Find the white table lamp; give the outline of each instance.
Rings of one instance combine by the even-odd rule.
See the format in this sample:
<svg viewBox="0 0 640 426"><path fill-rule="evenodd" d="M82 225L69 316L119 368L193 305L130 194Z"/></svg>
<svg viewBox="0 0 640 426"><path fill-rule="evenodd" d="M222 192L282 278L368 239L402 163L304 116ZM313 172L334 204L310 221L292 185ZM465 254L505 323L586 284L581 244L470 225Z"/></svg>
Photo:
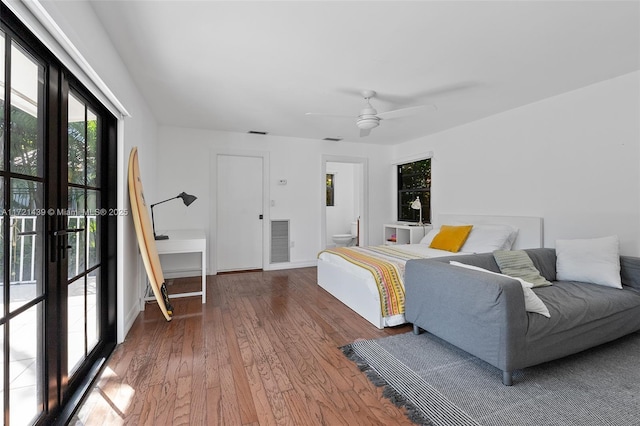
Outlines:
<svg viewBox="0 0 640 426"><path fill-rule="evenodd" d="M422 225L422 208L421 203L419 197L415 197L417 198L411 203L410 207L415 210L419 210L419 220L418 225Z"/></svg>

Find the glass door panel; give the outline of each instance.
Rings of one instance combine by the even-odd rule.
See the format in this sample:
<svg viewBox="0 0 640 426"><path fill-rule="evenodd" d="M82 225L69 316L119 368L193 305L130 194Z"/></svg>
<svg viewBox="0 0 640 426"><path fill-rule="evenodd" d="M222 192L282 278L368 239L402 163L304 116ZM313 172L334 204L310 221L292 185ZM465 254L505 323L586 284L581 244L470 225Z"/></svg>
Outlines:
<svg viewBox="0 0 640 426"><path fill-rule="evenodd" d="M43 192L41 183L22 179L11 179L11 186L10 190L11 198L9 214L9 290L10 311L14 311L44 294L44 288L42 278L43 259L42 246L43 214L44 210L42 202Z"/></svg>
<svg viewBox="0 0 640 426"><path fill-rule="evenodd" d="M0 359L2 359L3 368L0 369L0 382L2 385L0 388L0 407L2 407L4 413L5 403L5 388L4 384L5 382L4 378L5 374L5 370L4 366L5 362L5 343L4 339L5 333L4 329L5 329L4 325L0 325ZM4 424L4 415L0 422L0 424Z"/></svg>
<svg viewBox="0 0 640 426"><path fill-rule="evenodd" d="M5 124L5 71L5 46L6 44L4 32L0 32L0 127L2 140L0 144L0 170L4 170L5 166L4 154L5 150L4 136Z"/></svg>
<svg viewBox="0 0 640 426"><path fill-rule="evenodd" d="M15 43L11 44L11 116L10 135L11 145L10 149L11 163L11 171L31 176L42 176L43 168L43 159L41 154L42 136L44 125L43 120L39 116L40 100L43 95L44 67L38 63L26 53Z"/></svg>
<svg viewBox="0 0 640 426"><path fill-rule="evenodd" d="M99 120L97 116L79 96L70 92L68 104L68 151L67 155L68 171L68 229L73 232L69 234L68 285L68 366L69 376L72 377L77 368L96 345L99 339L99 292L97 288L99 267L99 230L102 213L100 204L98 143Z"/></svg>
<svg viewBox="0 0 640 426"><path fill-rule="evenodd" d="M87 114L86 123L87 127L86 142L86 182L88 186L97 187L100 177L99 173L100 171L98 165L98 117L91 109L87 109Z"/></svg>
<svg viewBox="0 0 640 426"><path fill-rule="evenodd" d="M5 248L5 228L4 223L7 216L3 211L0 217L0 315L3 319L5 316L5 308L4 304L5 296L5 258L4 254ZM4 211L5 208L4 195L5 190L4 185L4 177L0 177L0 205ZM0 375L4 372L0 369ZM1 334L0 338L4 336Z"/></svg>
<svg viewBox="0 0 640 426"><path fill-rule="evenodd" d="M42 371L42 301L34 306L18 315L11 320L9 368L10 392L9 404L11 408L10 425L24 425L31 424L40 414L43 410Z"/></svg>
<svg viewBox="0 0 640 426"><path fill-rule="evenodd" d="M100 192L95 190L87 190L87 213L86 217L87 233L87 267L91 268L98 265L100 260L100 240L98 230L98 218L107 211L99 209L100 203Z"/></svg>
<svg viewBox="0 0 640 426"><path fill-rule="evenodd" d="M44 66L14 41L9 41L3 36L2 87L2 141L2 216L0 233L2 244L2 293L0 297L2 301L1 322L3 326L2 345L2 395L4 411L3 423L18 424L30 424L44 412L44 334L43 319L45 287L44 282L44 218L43 143L44 125L42 100L44 95ZM4 107L6 99L9 105L8 112Z"/></svg>
<svg viewBox="0 0 640 426"><path fill-rule="evenodd" d="M86 106L70 93L68 102L68 183L81 185L85 184L86 158Z"/></svg>
<svg viewBox="0 0 640 426"><path fill-rule="evenodd" d="M75 278L84 271L86 262L85 257L85 217L84 213L86 208L85 199L85 190L80 188L68 187L68 194L69 202L68 204L67 229L72 230L78 231L67 234L68 259L67 262L69 280Z"/></svg>
<svg viewBox="0 0 640 426"><path fill-rule="evenodd" d="M98 268L92 271L87 275L86 290L86 315L87 325L86 330L87 352L89 352L98 344L100 336L99 329L99 311L98 307L100 284L100 276L101 270Z"/></svg>
<svg viewBox="0 0 640 426"><path fill-rule="evenodd" d="M68 368L70 373L75 371L77 366L84 360L85 354L85 326L86 322L85 311L85 277L81 277L71 283L68 287Z"/></svg>

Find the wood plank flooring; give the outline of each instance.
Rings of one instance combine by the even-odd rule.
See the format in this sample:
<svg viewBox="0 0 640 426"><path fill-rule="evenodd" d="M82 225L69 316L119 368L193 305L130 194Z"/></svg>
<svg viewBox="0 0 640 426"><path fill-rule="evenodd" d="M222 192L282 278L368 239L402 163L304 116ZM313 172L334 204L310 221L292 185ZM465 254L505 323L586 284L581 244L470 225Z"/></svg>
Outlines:
<svg viewBox="0 0 640 426"><path fill-rule="evenodd" d="M410 425L403 410L393 405L338 348L359 338L369 339L411 331L408 325L379 330L338 301L316 284L316 267L280 271L254 272L208 276L207 303L203 305L199 296L172 300L175 315L170 323L165 321L155 303L149 303L136 320L124 343L116 348L98 382L72 422L78 425L280 425ZM192 286L199 278L174 280L169 291L177 292L181 285Z"/></svg>

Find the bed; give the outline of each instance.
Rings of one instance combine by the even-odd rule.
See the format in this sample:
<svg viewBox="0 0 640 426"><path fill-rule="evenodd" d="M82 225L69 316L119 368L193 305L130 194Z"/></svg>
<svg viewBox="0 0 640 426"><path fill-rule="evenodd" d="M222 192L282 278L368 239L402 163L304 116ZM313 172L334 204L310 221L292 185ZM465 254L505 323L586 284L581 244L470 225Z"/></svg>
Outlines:
<svg viewBox="0 0 640 426"><path fill-rule="evenodd" d="M404 324L404 287L402 282L404 265L409 258L423 258L451 256L453 252L428 248L428 242L442 225L472 224L477 232L498 225L513 228L514 232L509 243L511 249L536 248L543 247L543 220L539 217L441 214L421 244L396 245L391 247L377 246L362 249L361 252L367 255L379 257L379 265L387 264L389 271L395 268L400 282L397 289L398 303L402 304L400 311L390 314L386 306L390 295L382 295L370 266L354 264L337 253L323 251L318 255L317 272L317 281L320 286L372 324L380 329ZM473 251L461 251L456 254L467 254L485 251L492 251L490 244L485 247L477 244L471 244ZM472 229L469 240L475 231Z"/></svg>

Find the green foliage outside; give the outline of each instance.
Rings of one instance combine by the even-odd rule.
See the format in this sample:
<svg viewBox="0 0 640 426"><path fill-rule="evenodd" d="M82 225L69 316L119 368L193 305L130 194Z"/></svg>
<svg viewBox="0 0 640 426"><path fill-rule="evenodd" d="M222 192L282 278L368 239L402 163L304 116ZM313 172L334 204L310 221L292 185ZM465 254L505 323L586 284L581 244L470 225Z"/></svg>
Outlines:
<svg viewBox="0 0 640 426"><path fill-rule="evenodd" d="M22 174L26 178L12 178L10 182L11 188L11 199L2 201L4 192L0 192L0 200L3 210L2 221L10 220L10 282L19 281L22 266L22 281L34 281L41 272L31 273L32 261L38 266L40 255L39 250L40 244L35 240L41 238L44 214L34 216L33 212L43 212L44 208L42 183L28 177L43 178L44 168L43 142L39 127L38 118L18 108L12 106L10 112L10 125L8 129L4 120L5 108L5 101L0 99L0 173L5 176L0 177L0 190L7 183L4 168L6 151L6 132L10 131L9 164L11 172ZM98 183L97 156L97 139L98 125L97 120L68 123L68 183L78 185L96 187ZM85 210L97 208L97 191L81 188L69 186L69 209L78 209L78 214L85 216L80 221L74 219L74 226L89 224L83 234L70 234L68 244L76 249L76 238L80 238L81 247L85 246L88 251L89 263L94 265L97 261L97 220L96 216L86 217ZM75 253L69 253L69 272L75 271L77 266L84 268L85 264L85 253L80 253L77 265ZM4 259L4 228L0 228L0 259ZM40 235L18 235L35 229ZM4 262L0 262L0 281L2 283ZM34 243L36 246L35 257L31 256ZM88 246L83 243L88 235ZM87 196L92 199L88 203Z"/></svg>
<svg viewBox="0 0 640 426"><path fill-rule="evenodd" d="M431 158L410 163L404 164L398 166L398 220L403 221L418 222L420 216L420 212L411 208L411 204L418 196L422 206L422 221L425 223L430 223L431 217L430 199L431 179Z"/></svg>

